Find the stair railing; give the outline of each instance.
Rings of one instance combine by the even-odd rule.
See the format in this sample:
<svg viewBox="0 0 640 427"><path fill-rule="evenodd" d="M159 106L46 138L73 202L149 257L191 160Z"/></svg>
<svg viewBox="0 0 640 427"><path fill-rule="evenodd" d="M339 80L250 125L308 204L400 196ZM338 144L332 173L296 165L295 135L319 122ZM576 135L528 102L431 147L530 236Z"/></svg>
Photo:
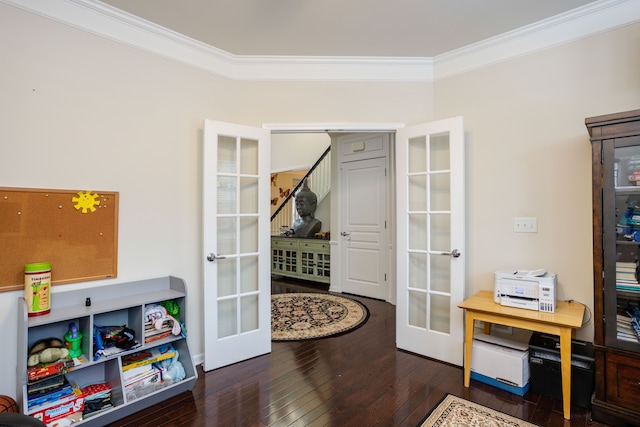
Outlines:
<svg viewBox="0 0 640 427"><path fill-rule="evenodd" d="M331 178L331 163L329 154L331 149L329 146L300 181L283 201L271 217L271 235L278 235L291 228L294 222L298 217L294 207L293 199L306 180L308 186L316 195L318 199L318 203L325 198L330 191L331 186L330 182Z"/></svg>

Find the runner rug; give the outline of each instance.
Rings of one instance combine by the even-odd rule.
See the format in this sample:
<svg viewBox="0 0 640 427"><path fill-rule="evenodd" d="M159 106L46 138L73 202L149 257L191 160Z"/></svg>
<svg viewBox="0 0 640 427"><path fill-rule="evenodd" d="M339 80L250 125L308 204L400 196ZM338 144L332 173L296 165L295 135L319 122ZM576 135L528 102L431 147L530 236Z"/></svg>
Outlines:
<svg viewBox="0 0 640 427"><path fill-rule="evenodd" d="M272 341L295 341L322 338L341 334L355 329L361 326L368 320L369 312L366 306L355 300L337 295L316 293L286 293L284 294L272 294L271 300Z"/></svg>
<svg viewBox="0 0 640 427"><path fill-rule="evenodd" d="M473 426L482 427L486 426L497 427L507 426L520 427L535 427L535 425L514 417L450 394L447 394L441 401L418 425L418 427L447 426Z"/></svg>

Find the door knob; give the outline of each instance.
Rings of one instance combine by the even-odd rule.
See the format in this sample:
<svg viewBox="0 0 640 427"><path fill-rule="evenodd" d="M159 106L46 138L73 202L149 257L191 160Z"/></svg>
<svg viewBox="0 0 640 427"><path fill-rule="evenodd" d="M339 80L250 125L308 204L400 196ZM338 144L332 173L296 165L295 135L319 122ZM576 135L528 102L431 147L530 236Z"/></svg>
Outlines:
<svg viewBox="0 0 640 427"><path fill-rule="evenodd" d="M352 233L349 232L346 232L344 231L340 233L342 236L348 236Z"/></svg>
<svg viewBox="0 0 640 427"><path fill-rule="evenodd" d="M219 256L214 253L209 253L206 258L210 262L215 262L217 258L218 259L225 259L227 258L223 256Z"/></svg>
<svg viewBox="0 0 640 427"><path fill-rule="evenodd" d="M454 257L452 258L457 258L461 256L461 252L457 249L454 249L450 252L440 252L440 255L449 256Z"/></svg>

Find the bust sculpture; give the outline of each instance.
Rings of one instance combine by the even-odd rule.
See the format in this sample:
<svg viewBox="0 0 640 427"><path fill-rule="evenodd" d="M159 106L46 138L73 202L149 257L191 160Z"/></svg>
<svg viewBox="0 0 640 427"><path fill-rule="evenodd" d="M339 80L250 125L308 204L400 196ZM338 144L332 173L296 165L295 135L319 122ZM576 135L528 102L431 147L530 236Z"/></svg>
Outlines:
<svg viewBox="0 0 640 427"><path fill-rule="evenodd" d="M321 221L315 219L313 215L315 211L317 203L317 198L316 194L312 192L305 181L303 186L295 196L295 202L296 210L300 218L295 221L293 225L293 231L291 235L295 237L314 237L320 230L322 225Z"/></svg>

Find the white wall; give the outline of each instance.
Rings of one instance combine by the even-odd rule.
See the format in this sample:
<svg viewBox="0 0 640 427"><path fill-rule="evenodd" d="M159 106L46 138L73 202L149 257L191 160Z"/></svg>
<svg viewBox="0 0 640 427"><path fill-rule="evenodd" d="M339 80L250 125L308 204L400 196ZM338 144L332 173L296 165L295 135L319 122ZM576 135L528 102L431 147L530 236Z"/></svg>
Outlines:
<svg viewBox="0 0 640 427"><path fill-rule="evenodd" d="M0 69L0 186L120 191L119 275L117 279L54 287L52 298L60 298L65 290L116 283L171 274L186 279L191 299L187 320L192 354L202 354L202 342L201 157L203 120L207 118L257 126L267 123L357 122L414 123L456 115L464 115L468 150L468 290L491 289L493 271L504 266L543 267L558 272L562 297L591 302L590 155L583 117L638 108L640 85L638 57L640 25L634 25L540 53L434 83L253 82L225 80L7 6L0 3L0 57L5 58ZM16 341L17 299L23 292L0 293L0 340L11 349ZM0 394L15 395L15 351L0 352ZM513 216L538 216L539 232L533 235L512 234ZM591 324L578 337L592 337Z"/></svg>
<svg viewBox="0 0 640 427"><path fill-rule="evenodd" d="M273 134L271 138L271 173L295 170L308 169L315 163L329 146L331 141L330 135L323 133L300 133L290 134Z"/></svg>

